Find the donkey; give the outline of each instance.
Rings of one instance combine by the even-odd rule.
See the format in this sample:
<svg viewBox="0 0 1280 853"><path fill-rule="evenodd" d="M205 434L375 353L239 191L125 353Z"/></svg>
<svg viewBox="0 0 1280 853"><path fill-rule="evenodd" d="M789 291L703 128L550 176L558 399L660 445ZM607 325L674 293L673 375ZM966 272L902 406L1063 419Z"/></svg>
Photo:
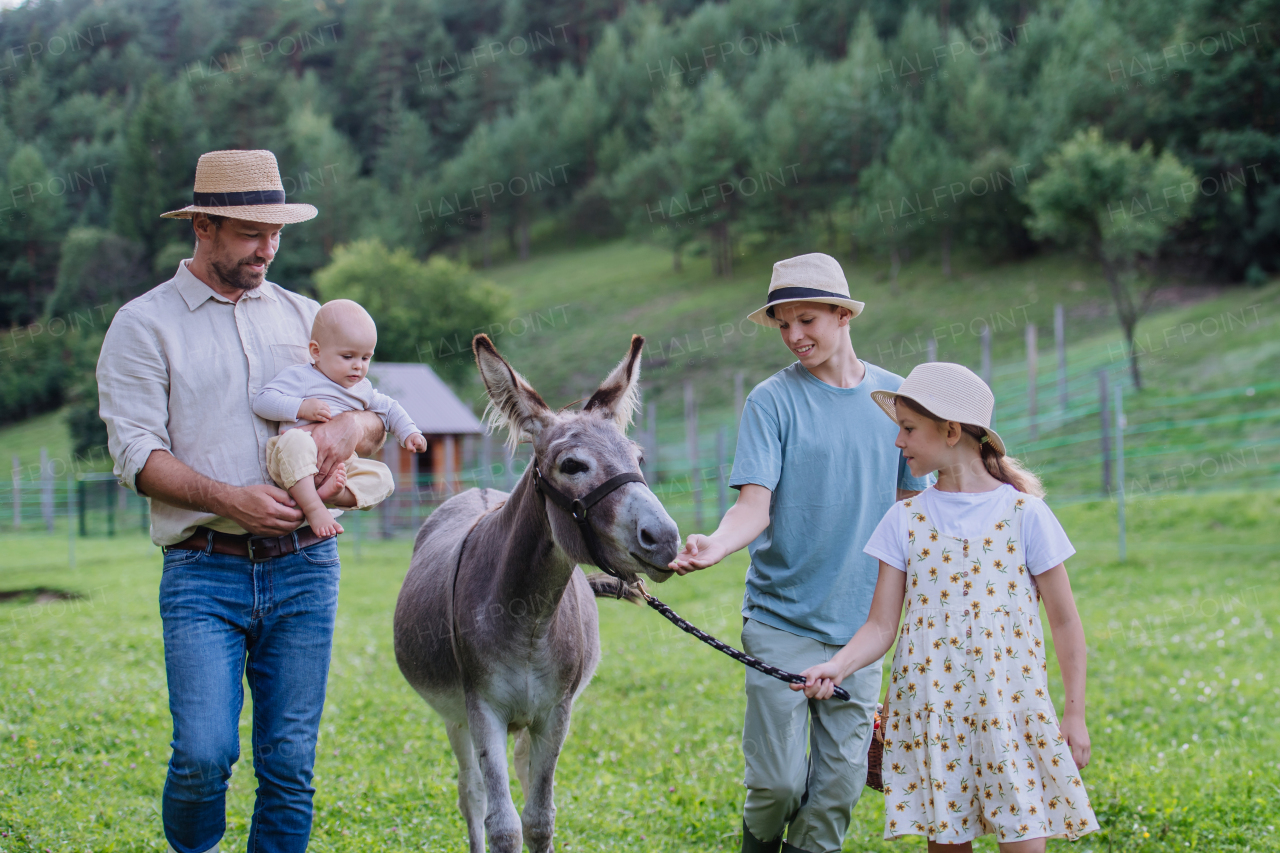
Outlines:
<svg viewBox="0 0 1280 853"><path fill-rule="evenodd" d="M518 853L523 839L532 853L551 852L554 828L553 775L568 730L573 702L589 682L601 657L594 595L638 598L639 572L660 583L674 574L666 568L680 547L677 526L638 474L639 446L624 435L638 403L638 376L643 337L633 336L628 354L578 411L552 411L534 389L501 357L486 334L473 338L473 351L490 400L485 416L491 428L506 427L511 448L524 439L533 442L533 460L510 494L491 489L471 489L450 499L433 512L419 530L394 617L394 649L404 678L443 719L458 765L458 804L467 822L470 853L483 853L486 834L493 853ZM526 801L518 815L510 794L507 764L507 735L515 732L515 767ZM575 564L597 562L616 576L586 575ZM586 511L576 499L573 514L561 506L584 495L597 501ZM605 497L589 496L604 483Z"/></svg>

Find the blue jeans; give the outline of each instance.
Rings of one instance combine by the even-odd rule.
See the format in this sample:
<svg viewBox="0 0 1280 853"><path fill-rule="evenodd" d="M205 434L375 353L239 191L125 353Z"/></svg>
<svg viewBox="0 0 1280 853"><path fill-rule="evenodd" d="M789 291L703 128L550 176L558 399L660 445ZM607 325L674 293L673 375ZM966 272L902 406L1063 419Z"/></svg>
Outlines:
<svg viewBox="0 0 1280 853"><path fill-rule="evenodd" d="M167 841L179 853L202 853L217 844L225 832L225 796L232 767L239 757L239 719L244 699L242 679L247 678L253 701L252 749L258 788L247 848L250 853L300 853L307 848L312 820L312 773L329 666L340 570L336 538L330 538L295 553L254 564L246 557L176 549L165 554L159 598L163 627L166 670L173 727L172 754L163 793L162 814Z"/></svg>

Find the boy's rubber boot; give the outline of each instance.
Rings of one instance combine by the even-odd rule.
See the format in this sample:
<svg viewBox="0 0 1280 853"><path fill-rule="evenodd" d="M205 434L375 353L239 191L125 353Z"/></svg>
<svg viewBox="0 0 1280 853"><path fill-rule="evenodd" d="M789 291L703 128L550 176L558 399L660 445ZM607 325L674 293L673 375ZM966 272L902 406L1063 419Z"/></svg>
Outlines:
<svg viewBox="0 0 1280 853"><path fill-rule="evenodd" d="M742 830L743 838L742 842L741 853L779 853L783 843L781 833L776 839L766 842L761 841L754 836L744 820Z"/></svg>
<svg viewBox="0 0 1280 853"><path fill-rule="evenodd" d="M796 847L788 843L784 842L781 847L781 853L810 853L804 849Z"/></svg>

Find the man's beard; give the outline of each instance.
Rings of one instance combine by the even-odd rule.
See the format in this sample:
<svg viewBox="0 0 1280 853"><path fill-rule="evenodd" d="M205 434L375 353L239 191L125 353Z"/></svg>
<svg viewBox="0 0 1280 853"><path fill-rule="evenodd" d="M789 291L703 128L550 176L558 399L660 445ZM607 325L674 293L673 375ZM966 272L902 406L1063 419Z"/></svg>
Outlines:
<svg viewBox="0 0 1280 853"><path fill-rule="evenodd" d="M260 273L255 273L247 269L244 265L258 262L255 257L250 256L229 265L221 263L215 260L210 260L210 266L223 285L232 288L245 291L255 289L263 283L269 262L264 264L264 270Z"/></svg>

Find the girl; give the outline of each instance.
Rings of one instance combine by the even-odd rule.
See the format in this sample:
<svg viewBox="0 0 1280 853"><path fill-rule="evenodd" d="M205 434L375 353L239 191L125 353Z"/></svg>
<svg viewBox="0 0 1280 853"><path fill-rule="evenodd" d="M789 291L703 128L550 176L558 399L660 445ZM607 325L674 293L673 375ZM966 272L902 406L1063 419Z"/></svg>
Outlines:
<svg viewBox="0 0 1280 853"><path fill-rule="evenodd" d="M844 677L884 657L897 632L904 602L908 606L894 658L884 722L885 839L910 834L927 836L930 853L969 853L974 837L995 832L1003 853L1042 853L1047 837L1075 838L1098 827L1078 771L1089 761L1090 746L1085 721L1085 642L1063 561L1076 552L1045 502L1039 480L1006 454L1003 442L989 425L995 399L986 384L968 368L946 362L916 366L896 392L874 391L871 397L900 426L896 443L915 477L938 471L937 485L892 506L863 550L881 561L869 620L829 662L805 669L802 689L809 698L827 699ZM1046 653L1039 616L1039 599L1044 601L1065 688L1066 703L1060 724L1048 694Z"/></svg>

